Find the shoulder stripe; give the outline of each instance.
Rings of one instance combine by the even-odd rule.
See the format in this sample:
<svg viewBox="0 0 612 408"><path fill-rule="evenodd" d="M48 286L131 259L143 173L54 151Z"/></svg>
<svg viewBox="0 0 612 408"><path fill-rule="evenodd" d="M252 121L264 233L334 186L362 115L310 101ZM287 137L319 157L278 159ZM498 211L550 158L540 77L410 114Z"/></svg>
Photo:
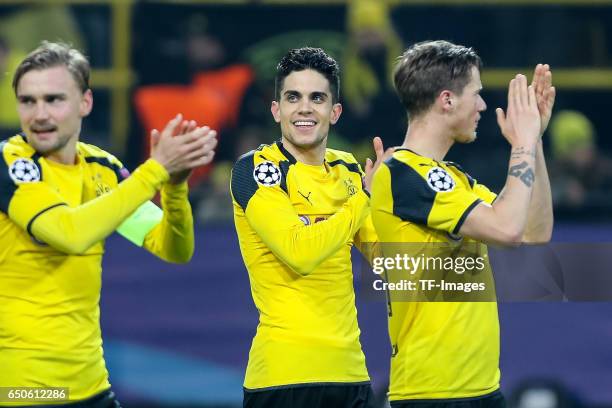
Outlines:
<svg viewBox="0 0 612 408"><path fill-rule="evenodd" d="M408 165L394 158L391 158L385 162L389 169L391 174L391 188L393 200L393 213L403 220L412 222L423 225L427 225L427 221L435 200L437 193L428 186L427 183L418 172Z"/></svg>
<svg viewBox="0 0 612 408"><path fill-rule="evenodd" d="M4 150L10 142L10 139L5 139L0 142L0 210L8 215L8 210L10 202L14 194L18 187L17 183L14 182L9 173L9 166L4 157ZM44 180L44 173L39 161L41 157L36 151L28 157L29 156L22 156L20 157L31 159L37 167L40 175L40 181ZM23 134L18 135L27 143L27 140Z"/></svg>
<svg viewBox="0 0 612 408"><path fill-rule="evenodd" d="M475 180L458 164L454 162L448 161L444 163L448 166L451 166L456 168L462 173L465 175L471 188L473 188L475 184Z"/></svg>
<svg viewBox="0 0 612 408"><path fill-rule="evenodd" d="M90 156L85 158L86 163L96 163L110 169L115 173L118 183L122 181L124 178L120 172L121 168L117 164L113 163L106 157L100 157Z"/></svg>
<svg viewBox="0 0 612 408"><path fill-rule="evenodd" d="M286 149L283 145L281 141L276 141L275 143L283 155L286 157L290 164L295 164L297 161Z"/></svg>
<svg viewBox="0 0 612 408"><path fill-rule="evenodd" d="M458 234L459 231L461 227L465 221L467 217L474 208L483 201L482 199L478 198L467 208L461 216L457 224L453 230L452 234Z"/></svg>
<svg viewBox="0 0 612 408"><path fill-rule="evenodd" d="M0 142L0 210L8 215L8 209L10 201L16 190L17 186L10 177L9 173L9 169L7 164L3 156L4 147L6 146L7 142L5 139L4 141Z"/></svg>
<svg viewBox="0 0 612 408"><path fill-rule="evenodd" d="M289 172L289 169L291 165L291 162L289 161L284 160L279 162L279 166L281 171L281 179L280 186L283 191L288 194L287 180L287 176Z"/></svg>
<svg viewBox="0 0 612 408"><path fill-rule="evenodd" d="M258 189L258 185L253 176L254 168L254 155L255 151L250 151L239 158L232 170L230 185L232 196L245 212L248 204L248 203L257 190Z"/></svg>
<svg viewBox="0 0 612 408"><path fill-rule="evenodd" d="M65 206L68 204L64 203L57 203L38 212L35 216L31 218L27 225L27 230L28 234L36 239L36 238L32 233L31 228L34 221L40 216L46 212L56 207L61 206Z"/></svg>
<svg viewBox="0 0 612 408"><path fill-rule="evenodd" d="M349 171L354 172L360 175L361 177L362 173L360 167L358 163L348 163L341 159L338 159L328 163L329 166L333 167L337 165L344 165Z"/></svg>

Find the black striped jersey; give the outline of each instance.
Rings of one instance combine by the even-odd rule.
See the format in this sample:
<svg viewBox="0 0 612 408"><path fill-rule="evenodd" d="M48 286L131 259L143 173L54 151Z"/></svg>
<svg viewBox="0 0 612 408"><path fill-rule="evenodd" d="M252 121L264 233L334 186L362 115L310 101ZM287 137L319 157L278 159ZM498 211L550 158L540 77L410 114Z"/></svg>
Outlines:
<svg viewBox="0 0 612 408"><path fill-rule="evenodd" d="M496 302L421 302L391 301L390 306L389 333L394 353L391 363L389 398L393 401L420 399L442 399L470 397L484 395L499 388L499 329ZM434 246L438 243L450 243L449 248L473 245L486 261L484 272L489 283L493 282L485 245L458 235L461 226L472 209L480 203L491 204L497 196L484 186L478 183L454 163L437 161L417 154L407 149L399 149L377 171L374 177L372 192L372 218L381 243L423 243L423 251L427 252L427 245Z"/></svg>
<svg viewBox="0 0 612 408"><path fill-rule="evenodd" d="M356 313L351 260L351 246L377 240L371 221L368 197L362 187L362 170L351 154L330 149L326 150L324 164L316 166L297 162L281 143L268 144L241 157L233 168L231 184L235 223L242 254L250 279L252 295L260 317L256 334L251 347L244 385L248 390L308 383L356 383L370 381L361 347Z"/></svg>
<svg viewBox="0 0 612 408"><path fill-rule="evenodd" d="M168 174L160 164L150 159L131 175L115 157L92 145L78 142L76 164L68 165L45 159L34 150L23 136L18 135L0 143L0 297L0 387L68 387L70 401L85 399L110 387L104 361L99 320L99 306L104 238L129 216L119 229L133 242L164 258L177 248L166 243L171 236L177 247L193 247L193 227L186 185L162 193L163 205L175 211L168 215L148 201L168 179ZM166 232L173 228L182 239ZM84 237L102 237L83 243ZM5 401L0 406L12 405Z"/></svg>

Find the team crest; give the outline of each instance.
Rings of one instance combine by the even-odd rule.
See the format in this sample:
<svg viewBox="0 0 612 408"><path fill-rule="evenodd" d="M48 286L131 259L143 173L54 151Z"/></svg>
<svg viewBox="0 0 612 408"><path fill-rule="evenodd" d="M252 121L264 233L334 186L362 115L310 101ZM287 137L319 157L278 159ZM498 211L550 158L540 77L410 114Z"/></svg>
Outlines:
<svg viewBox="0 0 612 408"><path fill-rule="evenodd" d="M455 186L455 182L447 171L439 167L433 167L427 174L427 183L434 191L439 192L451 192Z"/></svg>
<svg viewBox="0 0 612 408"><path fill-rule="evenodd" d="M9 168L9 174L11 178L14 182L19 184L22 183L36 182L40 181L40 172L37 166L32 159L26 158L19 158L13 162Z"/></svg>
<svg viewBox="0 0 612 408"><path fill-rule="evenodd" d="M265 161L257 165L254 170L253 174L255 181L259 184L263 186L269 187L274 186L280 183L281 179L281 172L279 168L273 163L269 161Z"/></svg>
<svg viewBox="0 0 612 408"><path fill-rule="evenodd" d="M358 191L356 186L353 183L351 179L347 179L343 181L345 185L346 186L348 195L351 196L355 195L357 192Z"/></svg>

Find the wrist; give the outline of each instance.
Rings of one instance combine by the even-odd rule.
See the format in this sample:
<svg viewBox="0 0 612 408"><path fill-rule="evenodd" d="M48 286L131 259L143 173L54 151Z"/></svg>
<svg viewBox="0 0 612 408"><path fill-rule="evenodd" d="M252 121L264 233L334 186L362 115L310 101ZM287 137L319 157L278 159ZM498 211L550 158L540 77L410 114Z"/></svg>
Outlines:
<svg viewBox="0 0 612 408"><path fill-rule="evenodd" d="M187 192L188 190L188 185L187 180L179 181L173 181L171 176L171 178L164 184L163 189L166 191L174 193Z"/></svg>
<svg viewBox="0 0 612 408"><path fill-rule="evenodd" d="M531 149L537 146L538 142L538 140L522 140L511 145L511 150L513 151L519 149Z"/></svg>

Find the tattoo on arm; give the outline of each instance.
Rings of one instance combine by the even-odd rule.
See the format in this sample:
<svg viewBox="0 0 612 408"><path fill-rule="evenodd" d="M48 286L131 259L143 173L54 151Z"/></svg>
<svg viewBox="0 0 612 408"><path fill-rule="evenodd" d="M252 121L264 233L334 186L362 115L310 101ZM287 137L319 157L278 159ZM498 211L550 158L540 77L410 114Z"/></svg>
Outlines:
<svg viewBox="0 0 612 408"><path fill-rule="evenodd" d="M515 177L519 178L527 187L532 187L533 183L535 180L535 175L532 169L526 161L524 161L519 164L514 165L510 167L509 171L509 175Z"/></svg>
<svg viewBox="0 0 612 408"><path fill-rule="evenodd" d="M524 155L530 156L535 158L536 156L536 151L528 150L523 147L519 147L519 148L512 149L511 154L511 159L517 159Z"/></svg>

